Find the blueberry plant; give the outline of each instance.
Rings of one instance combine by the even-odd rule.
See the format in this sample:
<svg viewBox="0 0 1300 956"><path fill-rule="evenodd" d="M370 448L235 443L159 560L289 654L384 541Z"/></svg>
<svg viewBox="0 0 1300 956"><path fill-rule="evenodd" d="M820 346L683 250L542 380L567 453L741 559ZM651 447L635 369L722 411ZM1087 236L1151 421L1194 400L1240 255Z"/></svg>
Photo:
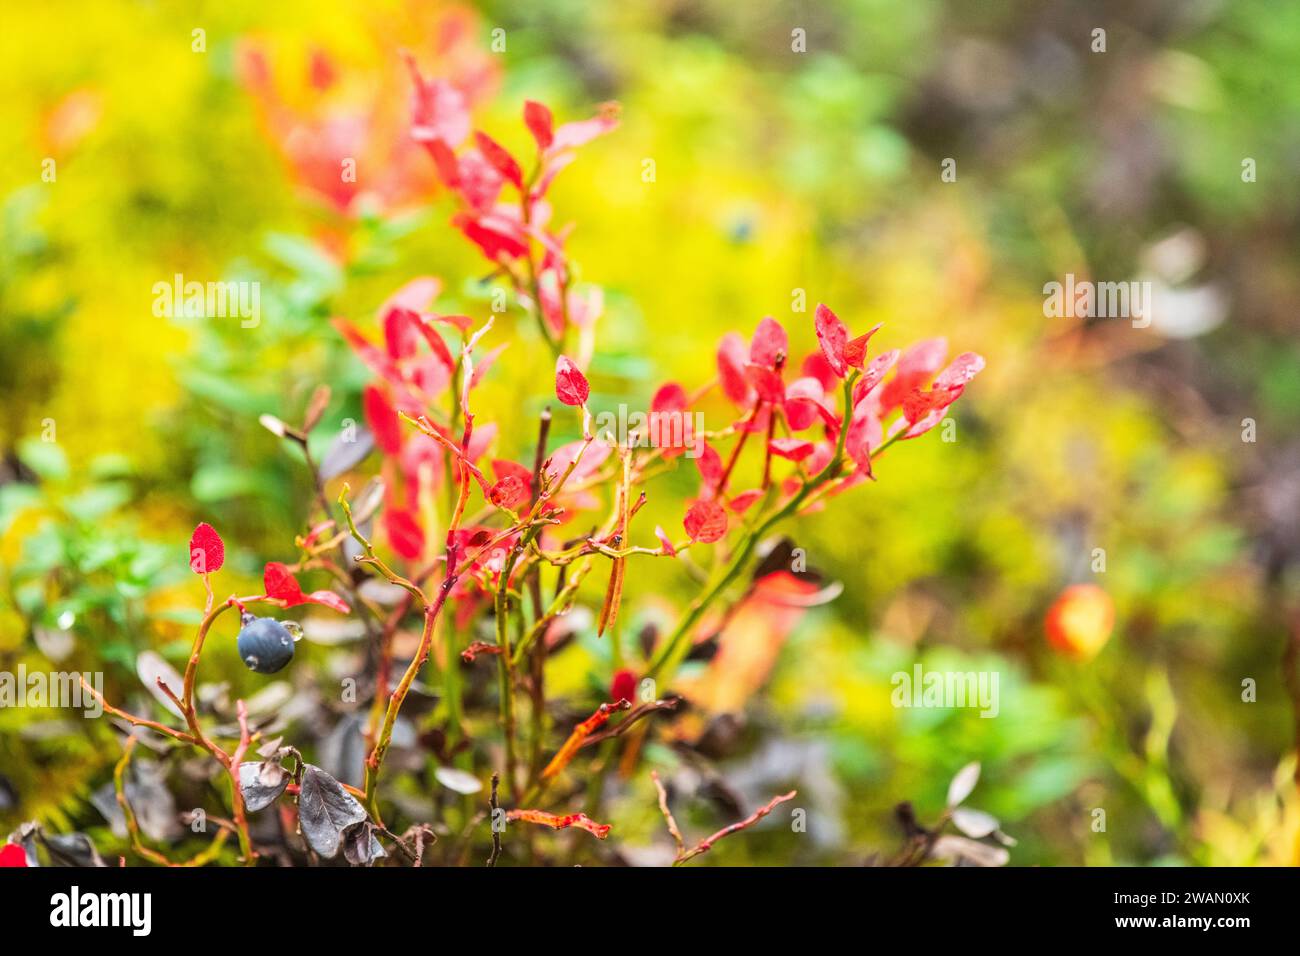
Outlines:
<svg viewBox="0 0 1300 956"><path fill-rule="evenodd" d="M212 581L224 566L225 544L212 526L199 524L190 543L191 567L203 582L207 599L184 674L156 676L157 689L184 726L161 723L101 701L109 715L215 760L226 780L231 817L218 822L211 846L187 861L173 860L144 841L122 783L137 737L130 736L114 779L134 850L141 859L168 865L197 865L216 859L232 837L246 866L264 857L249 816L274 812L300 835L311 860L343 858L357 866L463 862L477 845L488 863L536 858L533 827L583 830L601 842L617 835L618 823L588 817L607 765L600 743L623 743L622 768L652 777L679 864L707 852L717 840L750 826L795 796L783 793L697 845L685 843L644 743L691 705L688 695L672 692L683 664L709 635L704 621L738 606L766 542L783 525L872 480L885 451L934 429L985 363L970 351L946 363L944 340L925 340L902 350L873 348L880 327L851 331L825 304L815 310L816 351L797 363L783 325L764 317L748 339L728 333L717 347L715 378L691 388L670 381L655 391L642 432L613 436L594 426L588 377L603 305L599 290L579 284L566 249L567 229L555 227L547 193L582 145L617 128L617 108L607 105L591 118L557 125L548 107L529 101L522 116L535 148L519 159L473 124L466 97L451 81L427 78L408 60L414 88L411 135L458 206L451 222L488 260L492 280L509 288L554 358L555 415L571 416L577 440L555 445L550 407L527 427L531 460L493 457L503 431L480 410L478 390L501 351L493 320L437 311L441 281L419 276L396 290L380 310L381 342L341 316L332 324L372 375L361 396L378 475L356 494L344 474L318 468L307 449L330 394L322 387L297 425L264 416L264 425L305 452L315 480L312 513L295 541L296 561L265 564L263 594L217 598ZM353 787L307 761L292 742L265 738L240 700L234 725L214 725L195 690L204 654L234 654L258 675L292 669L300 627L281 612L308 602L356 618L368 644L363 778ZM566 638L569 611L605 586L594 623L596 634L611 640L623 609L629 566L642 561L676 562L699 589L668 629L644 636L638 660L621 660L604 701L585 719L570 720L547 692L548 666ZM485 794L460 838L438 840L446 821L411 819L394 795L389 757L399 719L432 656L441 679L437 717L440 758L461 792ZM638 528L637 516L665 472L694 468L699 488L681 507L679 527ZM718 392L735 411L724 425L691 433L679 424ZM912 821L906 859L922 859L941 837ZM494 692L466 694L466 675L492 668ZM304 591L298 575L328 574L333 589ZM486 707L494 719L472 723L468 709ZM420 635L412 648L399 640L413 629Z"/></svg>

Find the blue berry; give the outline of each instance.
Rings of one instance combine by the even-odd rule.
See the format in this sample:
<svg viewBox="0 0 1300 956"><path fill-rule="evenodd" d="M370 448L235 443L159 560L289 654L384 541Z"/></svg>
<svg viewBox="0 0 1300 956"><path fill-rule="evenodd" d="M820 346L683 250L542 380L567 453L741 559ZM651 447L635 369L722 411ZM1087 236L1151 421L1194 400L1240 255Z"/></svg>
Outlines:
<svg viewBox="0 0 1300 956"><path fill-rule="evenodd" d="M278 672L290 662L294 654L294 640L292 634L281 622L269 617L256 618L245 611L241 618L241 628L237 640L237 649L241 658L250 669L258 673L268 674Z"/></svg>

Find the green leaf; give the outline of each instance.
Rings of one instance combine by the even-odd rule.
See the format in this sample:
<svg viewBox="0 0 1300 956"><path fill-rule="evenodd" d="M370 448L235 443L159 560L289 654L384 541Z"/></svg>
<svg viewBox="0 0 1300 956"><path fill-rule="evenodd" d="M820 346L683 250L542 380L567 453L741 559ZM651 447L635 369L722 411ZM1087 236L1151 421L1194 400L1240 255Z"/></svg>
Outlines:
<svg viewBox="0 0 1300 956"><path fill-rule="evenodd" d="M18 453L21 461L41 478L48 481L58 481L66 479L70 473L66 454L57 443L44 441L34 438L26 438L18 444Z"/></svg>
<svg viewBox="0 0 1300 956"><path fill-rule="evenodd" d="M64 499L62 503L64 510L82 522L92 522L110 513L128 501L132 493L130 487L123 483L115 483L89 487L80 493Z"/></svg>
<svg viewBox="0 0 1300 956"><path fill-rule="evenodd" d="M299 275L330 285L338 285L342 278L339 266L315 244L306 238L280 233L269 233L263 243L263 248L270 256Z"/></svg>
<svg viewBox="0 0 1300 956"><path fill-rule="evenodd" d="M37 486L19 483L0 486L0 536L6 533L26 509L39 506L44 499Z"/></svg>
<svg viewBox="0 0 1300 956"><path fill-rule="evenodd" d="M228 465L221 464L205 466L196 472L191 484L191 492L199 502L210 503L251 494L257 491L259 483L255 475L244 469Z"/></svg>

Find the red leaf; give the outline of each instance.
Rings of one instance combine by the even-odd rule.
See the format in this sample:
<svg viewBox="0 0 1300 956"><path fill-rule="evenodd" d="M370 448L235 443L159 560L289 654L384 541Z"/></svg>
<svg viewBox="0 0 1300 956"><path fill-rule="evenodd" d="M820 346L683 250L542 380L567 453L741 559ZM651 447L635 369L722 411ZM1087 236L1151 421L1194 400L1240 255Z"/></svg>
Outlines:
<svg viewBox="0 0 1300 956"><path fill-rule="evenodd" d="M544 151L551 146L554 139L552 112L545 105L535 101L529 100L524 103L524 120L535 140L540 151Z"/></svg>
<svg viewBox="0 0 1300 956"><path fill-rule="evenodd" d="M533 474L531 470L523 465L513 461L504 459L494 459L491 464L495 475L498 481L511 476L518 478L527 486L531 486Z"/></svg>
<svg viewBox="0 0 1300 956"><path fill-rule="evenodd" d="M626 567L626 557L614 558L611 564L611 572L607 587L605 598L597 622L597 636L600 637L616 621L621 604Z"/></svg>
<svg viewBox="0 0 1300 956"><path fill-rule="evenodd" d="M551 148L552 153L581 146L593 139L615 128L618 124L618 104L614 103L602 104L598 116L587 120L577 121L561 125L555 132Z"/></svg>
<svg viewBox="0 0 1300 956"><path fill-rule="evenodd" d="M832 391L836 386L838 380L821 350L811 353L806 357L801 367L801 376L814 378L821 384L823 391Z"/></svg>
<svg viewBox="0 0 1300 956"><path fill-rule="evenodd" d="M424 551L424 534L414 515L410 511L404 510L390 509L385 511L383 518L385 534L391 547L402 557L408 560L418 559Z"/></svg>
<svg viewBox="0 0 1300 956"><path fill-rule="evenodd" d="M805 459L814 452L813 442L802 439L792 438L778 438L773 440L768 444L773 454L786 459L797 462Z"/></svg>
<svg viewBox="0 0 1300 956"><path fill-rule="evenodd" d="M400 453L402 442L400 422L397 413L381 390L373 385L367 385L363 390L363 404L364 416L377 444L384 454L395 455Z"/></svg>
<svg viewBox="0 0 1300 956"><path fill-rule="evenodd" d="M746 351L743 339L735 332L725 334L720 343L717 354L717 363L720 383L726 396L737 404L746 404L749 400L751 390L745 375Z"/></svg>
<svg viewBox="0 0 1300 956"><path fill-rule="evenodd" d="M426 148L434 162L438 174L444 185L450 189L460 189L461 182L460 167L454 152L442 139L435 139L424 143Z"/></svg>
<svg viewBox="0 0 1300 956"><path fill-rule="evenodd" d="M656 525L655 533L661 544L662 550L665 555L672 556L676 556L677 552L671 541L664 530L661 526Z"/></svg>
<svg viewBox="0 0 1300 956"><path fill-rule="evenodd" d="M787 387L785 393L785 417L792 430L798 432L810 427L820 415L828 415L829 411L824 404L824 393L822 387L816 378L810 376L798 379Z"/></svg>
<svg viewBox="0 0 1300 956"><path fill-rule="evenodd" d="M587 738L606 723L613 713L629 709L631 701L623 702L617 701L609 704L602 704L591 716L577 725L561 747L542 771L541 776L542 781L550 780L561 772L571 761Z"/></svg>
<svg viewBox="0 0 1300 956"><path fill-rule="evenodd" d="M442 286L441 280L432 276L423 276L408 281L388 297L380 308L377 314L382 317L392 308L399 307L418 313L428 308L441 292Z"/></svg>
<svg viewBox="0 0 1300 956"><path fill-rule="evenodd" d="M413 79L414 89L412 100L412 138L418 142L427 143L439 141L452 148L460 145L469 133L471 125L469 110L464 94L449 82L439 79L427 80L422 77L413 57L406 53L405 58Z"/></svg>
<svg viewBox="0 0 1300 956"><path fill-rule="evenodd" d="M470 330L473 325L473 320L470 316L455 314L433 314L429 316L430 321L437 322L442 322L452 326L463 332Z"/></svg>
<svg viewBox="0 0 1300 956"><path fill-rule="evenodd" d="M460 228L466 237L480 247L484 255L494 263L503 255L509 259L515 259L524 255L528 249L527 244L516 235L514 230L506 228L500 217L481 216L477 217L461 214L453 218L453 224Z"/></svg>
<svg viewBox="0 0 1300 956"><path fill-rule="evenodd" d="M879 323L864 334L853 339L846 344L844 350L844 357L847 364L856 368L862 368L864 363L869 339L883 326Z"/></svg>
<svg viewBox="0 0 1300 956"><path fill-rule="evenodd" d="M855 403L862 397L875 388L897 361L900 355L899 350L893 349L876 357L865 369L863 374L854 388L853 398Z"/></svg>
<svg viewBox="0 0 1300 956"><path fill-rule="evenodd" d="M726 512L715 500L700 499L692 503L684 519L683 525L688 535L692 540L702 543L712 543L722 538L726 532L728 522Z"/></svg>
<svg viewBox="0 0 1300 956"><path fill-rule="evenodd" d="M424 338L432 353L449 372L455 370L456 362L442 337L432 325L421 317L415 314L415 326Z"/></svg>
<svg viewBox="0 0 1300 956"><path fill-rule="evenodd" d="M210 524L200 523L193 532L189 545L192 571L199 574L212 573L220 570L224 562L224 544L220 536Z"/></svg>
<svg viewBox="0 0 1300 956"><path fill-rule="evenodd" d="M753 337L750 348L750 361L756 365L778 370L783 366L789 351L787 334L782 326L770 317L764 317L760 322Z"/></svg>
<svg viewBox="0 0 1300 956"><path fill-rule="evenodd" d="M284 564L277 562L270 562L265 565L264 572L264 587L267 597L285 601L290 607L303 602L303 593L296 579Z"/></svg>
<svg viewBox="0 0 1300 956"><path fill-rule="evenodd" d="M670 381L657 390L651 401L651 412L669 412L686 410L688 402L688 397L684 389L680 384Z"/></svg>
<svg viewBox="0 0 1300 956"><path fill-rule="evenodd" d="M317 49L312 51L309 63L309 75L311 85L319 91L325 91L337 81L337 70L332 60L324 51Z"/></svg>
<svg viewBox="0 0 1300 956"><path fill-rule="evenodd" d="M735 513L742 514L757 501L763 496L764 492L760 489L747 490L736 495L729 501L728 505Z"/></svg>
<svg viewBox="0 0 1300 956"><path fill-rule="evenodd" d="M475 462L486 453L491 444L495 439L499 426L494 421L475 428L469 444L465 449L465 455L471 462Z"/></svg>
<svg viewBox="0 0 1300 956"><path fill-rule="evenodd" d="M904 419L910 423L916 422L938 408L946 396L946 392L926 391L918 388L913 390L903 399L902 410Z"/></svg>
<svg viewBox="0 0 1300 956"><path fill-rule="evenodd" d="M611 825L598 823L590 818L584 813L561 815L542 810L517 808L509 810L506 815L507 820L537 823L557 830L575 827L586 830L603 841L611 830Z"/></svg>
<svg viewBox="0 0 1300 956"><path fill-rule="evenodd" d="M579 439L562 446L552 453L545 468L546 473L555 479L564 474L582 451L582 457L575 467L570 480L576 482L593 474L612 452L611 444L599 440L589 445L585 440Z"/></svg>
<svg viewBox="0 0 1300 956"><path fill-rule="evenodd" d="M871 450L881 442L881 424L869 407L870 403L864 401L854 407L845 440L845 449L861 471L869 477L872 475Z"/></svg>
<svg viewBox="0 0 1300 956"><path fill-rule="evenodd" d="M0 847L0 868L24 868L28 866L26 853L23 847L17 844L7 843Z"/></svg>
<svg viewBox="0 0 1300 956"><path fill-rule="evenodd" d="M396 365L390 357L367 339L346 319L336 317L331 320L336 329L342 334L359 358L369 367L371 371L399 389L404 385L402 377Z"/></svg>
<svg viewBox="0 0 1300 956"><path fill-rule="evenodd" d="M515 475L508 475L492 485L488 492L487 499L495 506L514 510L520 504L527 501L530 495L528 484Z"/></svg>
<svg viewBox="0 0 1300 956"><path fill-rule="evenodd" d="M589 384L579 369L566 356L560 355L557 360L556 367L556 391L557 397L563 404L571 406L581 406L587 401L590 391Z"/></svg>
<svg viewBox="0 0 1300 956"><path fill-rule="evenodd" d="M944 338L934 338L916 343L903 352L898 361L896 375L884 386L880 398L882 409L888 410L899 405L914 388L925 384L942 365L948 345Z"/></svg>
<svg viewBox="0 0 1300 956"><path fill-rule="evenodd" d="M491 369L502 352L509 346L508 342L499 345L475 362L470 384L471 389L477 387L487 373Z"/></svg>
<svg viewBox="0 0 1300 956"><path fill-rule="evenodd" d="M395 361L408 358L417 352L420 335L418 314L402 306L389 307L383 314L383 324L386 348L389 356Z"/></svg>
<svg viewBox="0 0 1300 956"><path fill-rule="evenodd" d="M752 386L763 401L775 404L783 403L785 396L785 387L780 374L772 368L760 364L750 363L745 366L745 376L748 383Z"/></svg>
<svg viewBox="0 0 1300 956"><path fill-rule="evenodd" d="M413 385L426 395L439 395L451 380L451 370L437 356L427 355L411 360L408 371ZM406 412L417 411L422 407L422 403L411 401L410 395L405 395L406 403L399 408Z"/></svg>
<svg viewBox="0 0 1300 956"><path fill-rule="evenodd" d="M934 389L948 389L965 387L985 366L985 361L978 353L967 352L959 355L939 374L934 383Z"/></svg>
<svg viewBox="0 0 1300 956"><path fill-rule="evenodd" d="M662 449L666 458L674 458L681 454L686 447L702 442L702 437L695 434L690 420L686 412L689 399L682 385L670 381L658 389L652 398L647 419L648 436L651 444Z"/></svg>
<svg viewBox="0 0 1300 956"><path fill-rule="evenodd" d="M330 591L314 591L310 595L304 594L297 580L284 564L277 562L268 562L264 570L264 585L266 597L281 601L286 608L308 603L316 603L345 614L350 612L350 607L340 596Z"/></svg>
<svg viewBox="0 0 1300 956"><path fill-rule="evenodd" d="M332 591L324 590L318 590L306 595L304 599L305 603L315 603L329 608L341 614L346 614L350 613L350 607L342 597Z"/></svg>
<svg viewBox="0 0 1300 956"><path fill-rule="evenodd" d="M696 459L695 463L702 479L702 485L711 492L713 488L720 484L723 474L723 467L719 453L711 446L702 441L700 453Z"/></svg>
<svg viewBox="0 0 1300 956"><path fill-rule="evenodd" d="M478 149L468 149L458 158L452 157L456 162L456 188L469 206L478 213L486 213L492 210L498 199L504 179L502 175L484 156Z"/></svg>
<svg viewBox="0 0 1300 956"><path fill-rule="evenodd" d="M542 172L532 190L529 200L536 202L545 196L553 182L560 172L576 159L576 153L570 152L556 154L552 149L547 155L542 168Z"/></svg>
<svg viewBox="0 0 1300 956"><path fill-rule="evenodd" d="M841 320L824 304L817 304L814 323L817 339L824 355L833 373L839 378L844 378L847 372L845 349L848 339L847 329Z"/></svg>
<svg viewBox="0 0 1300 956"><path fill-rule="evenodd" d="M621 669L614 674L611 684L610 697L615 702L625 700L632 703L637 685L636 673L627 669Z"/></svg>
<svg viewBox="0 0 1300 956"><path fill-rule="evenodd" d="M480 151L488 162L507 180L519 189L522 189L523 181L521 167L508 151L489 136L481 131L475 131L476 142Z"/></svg>

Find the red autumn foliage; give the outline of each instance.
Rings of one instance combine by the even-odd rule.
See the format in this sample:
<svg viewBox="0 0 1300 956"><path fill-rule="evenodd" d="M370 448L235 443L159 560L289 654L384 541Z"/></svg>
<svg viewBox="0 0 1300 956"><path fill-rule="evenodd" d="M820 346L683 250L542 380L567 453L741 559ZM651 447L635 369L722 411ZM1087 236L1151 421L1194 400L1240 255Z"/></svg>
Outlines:
<svg viewBox="0 0 1300 956"><path fill-rule="evenodd" d="M189 545L191 559L190 564L192 570L199 574L213 573L220 570L224 563L225 550L222 539L212 526L205 522L198 525L192 535Z"/></svg>
<svg viewBox="0 0 1300 956"><path fill-rule="evenodd" d="M621 669L615 673L611 683L610 696L613 701L617 702L626 700L630 702L633 700L637 684L637 678L635 673L628 669Z"/></svg>
<svg viewBox="0 0 1300 956"><path fill-rule="evenodd" d="M308 603L320 604L345 615L351 610L346 601L332 591L320 590L308 594L304 593L296 578L283 563L270 562L265 565L264 576L265 597L281 602L286 608Z"/></svg>
<svg viewBox="0 0 1300 956"><path fill-rule="evenodd" d="M590 392L590 387L584 375L566 356L561 355L556 360L556 396L563 404L571 406L581 406L587 402Z"/></svg>
<svg viewBox="0 0 1300 956"><path fill-rule="evenodd" d="M617 126L614 107L558 127L549 107L525 102L522 118L536 150L515 156L472 121L473 91L453 76L426 77L411 56L411 141L427 154L428 171L456 200L452 222L509 284L555 360L555 397L574 412L566 426L582 437L554 445L549 410L522 434L504 434L476 408L476 390L509 340L480 348L495 322L437 310L444 283L432 276L418 276L387 296L366 332L342 316L332 324L372 377L359 396L378 460L365 516L344 485L337 513L321 480L295 565L266 563L263 595L208 607L181 693L173 695L186 721L184 731L112 710L113 714L213 755L236 782L251 738L242 709L239 747L228 753L203 731L193 700L194 672L207 630L223 608L263 599L286 608L315 603L362 619L375 668L361 789L342 786L334 796L350 811L349 794L363 800L364 823L414 857L407 840L382 827L380 771L408 692L428 693L422 669L434 657L442 672L441 700L420 716L444 765L439 781L465 795L483 783L463 767L492 760L491 809L495 817L503 782L508 819L559 829L579 827L604 840L612 828L581 813L544 809L575 798L569 783L597 765L580 758L618 743L619 771L627 775L654 750L656 721L677 706L676 692L632 706L640 681L653 688L683 676L679 666L708 629L718 638L713 672L686 689L693 705L742 699L763 680L793 618L821 596L818 584L785 571L748 578L748 563L770 531L870 477L885 448L935 427L985 363L966 352L944 367L947 345L940 338L870 356L878 325L857 336L825 305L819 305L811 326L819 347L800 362L791 360L790 334L777 320L762 318L749 339L729 332L717 346L717 379L696 388L670 381L654 391L647 420L652 434L662 435L665 423L726 398L729 419L690 439L663 441L652 452L591 434L589 366L604 298L597 289L577 287L565 247L568 227L554 228L547 192L576 149ZM619 606L635 596L639 562L678 557L674 570L703 572L704 588L667 629L649 625L640 637L642 658L618 657L606 702L577 723L549 757L560 727L575 719L547 695L547 660L584 628L612 632L627 655ZM685 542L635 523L656 468L693 482L689 452L700 483L682 518ZM669 816L682 863L754 823L794 795L792 790L688 849ZM587 577L604 585L604 605L591 625L567 618ZM225 553L220 537L206 524L196 529L190 550L204 553L203 572L220 569ZM257 859L240 798L233 798L233 824L246 863ZM498 670L498 681L471 683L463 694L458 669L479 659ZM350 599L329 589L305 593L295 574L327 571ZM312 829L301 797L315 785L303 778L284 791L299 798L298 821L305 833ZM329 60L316 58L311 82L326 90L336 82ZM376 613L367 584L400 600ZM468 712L494 693L493 722ZM492 865L502 848L494 827ZM697 545L720 545L700 557Z"/></svg>
<svg viewBox="0 0 1300 956"><path fill-rule="evenodd" d="M727 528L727 518L725 510L714 500L699 499L688 508L683 524L688 535L692 540L705 544L716 542L725 535Z"/></svg>
<svg viewBox="0 0 1300 956"><path fill-rule="evenodd" d="M0 868L22 868L28 866L26 853L22 846L15 844L7 843L0 847Z"/></svg>

